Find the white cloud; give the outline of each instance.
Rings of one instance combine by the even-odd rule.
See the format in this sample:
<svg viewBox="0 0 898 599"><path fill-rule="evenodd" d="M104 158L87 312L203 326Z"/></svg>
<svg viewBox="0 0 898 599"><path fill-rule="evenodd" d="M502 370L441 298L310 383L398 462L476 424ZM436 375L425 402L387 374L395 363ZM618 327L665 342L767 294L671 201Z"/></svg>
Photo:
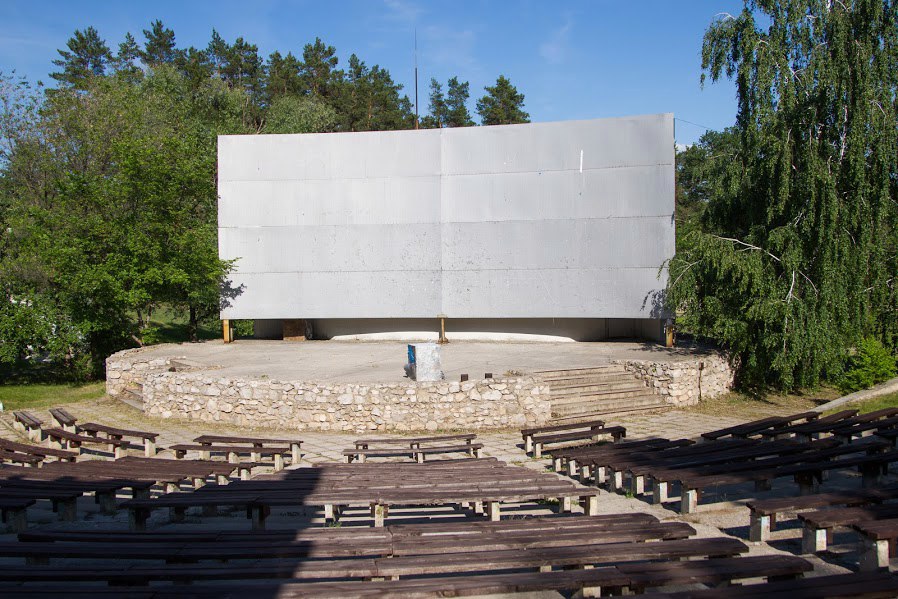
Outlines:
<svg viewBox="0 0 898 599"><path fill-rule="evenodd" d="M566 12L564 16L564 24L551 32L548 38L539 47L539 53L541 57L549 63L556 64L563 62L566 58L570 48L570 34L573 27L573 16L570 12Z"/></svg>
<svg viewBox="0 0 898 599"><path fill-rule="evenodd" d="M405 0L384 0L384 4L388 11L386 16L390 19L407 23L415 23L419 17L424 11L418 4Z"/></svg>

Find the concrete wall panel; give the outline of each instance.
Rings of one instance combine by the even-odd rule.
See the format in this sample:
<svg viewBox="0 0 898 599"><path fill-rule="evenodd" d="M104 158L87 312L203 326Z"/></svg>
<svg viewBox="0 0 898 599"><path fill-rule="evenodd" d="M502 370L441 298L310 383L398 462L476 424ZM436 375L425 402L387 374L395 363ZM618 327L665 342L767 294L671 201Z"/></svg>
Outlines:
<svg viewBox="0 0 898 599"><path fill-rule="evenodd" d="M442 313L452 318L658 318L651 305L667 278L657 270L674 252L674 170L672 114L588 121L417 131L267 136L222 136L219 140L219 246L222 259L239 259L231 283L243 289L222 312L222 318L432 318Z"/></svg>

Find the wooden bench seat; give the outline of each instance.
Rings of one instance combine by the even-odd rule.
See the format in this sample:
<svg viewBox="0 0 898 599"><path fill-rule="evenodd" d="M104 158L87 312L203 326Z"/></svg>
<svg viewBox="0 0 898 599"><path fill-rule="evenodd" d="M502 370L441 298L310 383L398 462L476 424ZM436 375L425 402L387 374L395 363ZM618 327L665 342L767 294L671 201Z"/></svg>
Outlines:
<svg viewBox="0 0 898 599"><path fill-rule="evenodd" d="M97 423L90 422L78 426L78 430L91 436L99 438L99 434L104 434L107 439L124 440L125 437L137 439L143 444L145 456L150 457L155 456L157 451L156 442L159 433L117 428Z"/></svg>
<svg viewBox="0 0 898 599"><path fill-rule="evenodd" d="M597 485L604 481L605 464L607 459L623 459L628 455L639 452L653 452L678 448L683 448L695 445L694 441L687 439L670 440L666 439L647 439L649 440L616 443L597 446L566 448L553 451L552 456L555 471L561 473L566 466L569 476L575 476L579 468L581 481L591 477ZM597 469L595 464L602 464Z"/></svg>
<svg viewBox="0 0 898 599"><path fill-rule="evenodd" d="M601 436L610 436L613 442L617 443L626 436L626 428L621 426L612 426L614 427L592 428L587 430L562 433L555 433L535 435L531 437L534 458L540 458L546 445L558 443L568 443L572 441L584 441L597 442Z"/></svg>
<svg viewBox="0 0 898 599"><path fill-rule="evenodd" d="M483 443L465 443L463 444L436 446L420 446L409 448L381 448L369 449L357 448L344 450L342 453L348 464L356 460L364 463L368 457L380 457L411 456L418 463L424 463L428 454L465 453L471 457L482 458Z"/></svg>
<svg viewBox="0 0 898 599"><path fill-rule="evenodd" d="M4 439L0 439L0 450L27 454L43 458L49 457L53 457L60 461L74 462L79 454L76 452L50 448L25 443L21 443Z"/></svg>
<svg viewBox="0 0 898 599"><path fill-rule="evenodd" d="M763 431L774 429L780 429L797 423L808 422L818 419L820 415L817 411L809 411L786 416L778 416L768 417L749 422L704 433L700 436L705 440L715 440L730 436L738 438L744 438L759 434Z"/></svg>
<svg viewBox="0 0 898 599"><path fill-rule="evenodd" d="M49 410L51 417L56 421L59 426L65 430L73 433L77 432L76 427L77 419L66 410L64 408L56 407Z"/></svg>
<svg viewBox="0 0 898 599"><path fill-rule="evenodd" d="M605 424L605 420L591 420L576 423L572 423L542 426L538 427L527 428L520 430L525 446L525 453L531 453L533 450L533 436L543 434L576 431L583 429L589 430L595 428L603 428Z"/></svg>
<svg viewBox="0 0 898 599"><path fill-rule="evenodd" d="M844 448L837 447L830 450L823 450L796 463L772 468L712 475L704 474L692 475L686 472L678 476L682 487L681 498L681 513L693 513L697 507L699 491L705 487L751 482L760 483L763 488L769 488L770 482L777 478L791 476L799 486L801 494L811 494L815 492L824 472L837 469L859 468L864 478L864 486L870 486L878 482L884 468L898 459L898 450L862 456L834 459L840 455L845 455L849 450L854 449L853 453L857 453L857 447L849 446ZM780 459L787 459L794 456L788 456Z"/></svg>
<svg viewBox="0 0 898 599"><path fill-rule="evenodd" d="M41 464L43 460L43 456L35 456L35 455L0 449L0 462L5 463L20 464L24 466L33 466L35 467Z"/></svg>
<svg viewBox="0 0 898 599"><path fill-rule="evenodd" d="M239 456L250 456L252 462L261 462L262 457L272 457L275 471L281 471L284 467L284 456L291 450L286 447L241 446L231 445L188 444L175 444L168 448L174 452L176 459L183 459L188 452L198 452L201 460L210 460L212 453L223 453L227 455L228 462L235 464L239 463Z"/></svg>
<svg viewBox="0 0 898 599"><path fill-rule="evenodd" d="M424 444L459 444L458 442L470 443L475 439L477 435L473 433L464 433L462 434L420 437L361 439L354 441L354 446L358 449L368 449L372 446L389 445L402 445L410 448L414 448Z"/></svg>
<svg viewBox="0 0 898 599"><path fill-rule="evenodd" d="M786 427L763 431L759 434L765 438L782 438L794 435L808 439L816 435L828 432L835 427L844 421L857 415L859 410L853 409L841 411L830 415L821 417L809 422L793 425Z"/></svg>
<svg viewBox="0 0 898 599"><path fill-rule="evenodd" d="M802 549L802 554L810 554L825 551L835 527L851 526L860 522L868 522L872 521L898 518L898 504L884 504L880 505L868 505L857 507L849 507L828 509L812 512L805 512L797 515L803 524Z"/></svg>
<svg viewBox="0 0 898 599"><path fill-rule="evenodd" d="M14 426L18 429L26 433L27 437L32 441L39 442L43 440L42 433L43 422L38 418L28 411L21 410L13 412L14 418Z"/></svg>
<svg viewBox="0 0 898 599"><path fill-rule="evenodd" d="M722 558L696 561L668 561L618 564L618 569L629 578L629 591L639 595L647 588L698 583L717 586L739 580L754 578L764 578L768 580L776 580L799 577L808 572L813 571L813 565L803 558L789 555L763 555L748 557Z"/></svg>
<svg viewBox="0 0 898 599"><path fill-rule="evenodd" d="M844 490L793 497L785 497L751 501L746 504L750 510L750 528L749 539L754 542L760 542L769 540L770 531L775 527L778 515L784 512L792 512L800 510L809 510L825 508L836 506L846 506L850 507L880 503L887 499L898 498L898 485L892 485L883 488L856 490Z"/></svg>
<svg viewBox="0 0 898 599"><path fill-rule="evenodd" d="M887 429L898 426L898 415L886 418L863 422L855 422L832 429L831 434L836 438L847 443L851 443L855 437L862 437L868 434L874 434L881 429Z"/></svg>
<svg viewBox="0 0 898 599"><path fill-rule="evenodd" d="M83 444L105 445L114 455L116 459L124 456L127 443L121 440L106 438L100 438L72 433L60 428L51 428L42 430L48 438L48 442L56 442L60 449L80 448Z"/></svg>
<svg viewBox="0 0 898 599"><path fill-rule="evenodd" d="M228 445L232 444L241 445L251 445L254 447L262 447L273 444L278 445L286 445L290 447L291 455L291 464L298 465L302 457L301 450L302 440L285 438L267 438L213 435L202 435L195 438L193 441L202 445Z"/></svg>
<svg viewBox="0 0 898 599"><path fill-rule="evenodd" d="M729 586L716 589L686 591L667 593L651 593L643 596L647 599L835 599L861 597L868 599L891 599L898 596L898 580L888 572L880 571L822 576L739 586Z"/></svg>

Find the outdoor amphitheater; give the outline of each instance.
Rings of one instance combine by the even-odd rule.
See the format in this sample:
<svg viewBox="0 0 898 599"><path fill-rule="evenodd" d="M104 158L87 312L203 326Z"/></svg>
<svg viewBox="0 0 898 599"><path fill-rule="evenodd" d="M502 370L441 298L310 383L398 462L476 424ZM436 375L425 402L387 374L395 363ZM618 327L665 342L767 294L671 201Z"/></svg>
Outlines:
<svg viewBox="0 0 898 599"><path fill-rule="evenodd" d="M673 115L500 127L342 134L223 136L219 141L219 254L237 265L222 291L222 340L140 347L107 358L105 398L0 414L0 593L4 597L569 597L640 595L657 598L898 597L891 561L898 536L898 483L891 467L898 461L898 408L866 412L807 399L802 409L774 401L728 402L735 370L725 352L674 337L673 316L665 302L666 262L674 251ZM239 339L233 321L250 321L254 334Z"/></svg>

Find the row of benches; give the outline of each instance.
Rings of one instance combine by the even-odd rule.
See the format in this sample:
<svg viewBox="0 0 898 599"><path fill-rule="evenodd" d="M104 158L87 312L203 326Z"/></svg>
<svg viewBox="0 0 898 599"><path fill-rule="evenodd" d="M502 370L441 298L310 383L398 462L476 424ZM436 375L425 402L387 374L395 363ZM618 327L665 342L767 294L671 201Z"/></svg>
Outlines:
<svg viewBox="0 0 898 599"><path fill-rule="evenodd" d="M204 488L191 493L174 493L150 500L129 501L124 504L130 509L132 528L142 530L152 509L169 508L181 515L190 507L236 506L247 510L254 529L264 529L266 517L274 506L309 506L322 507L329 522L336 520L345 507L369 507L374 526L383 526L391 507L408 506L464 505L495 520L500 519L500 503L558 499L562 511L570 512L574 501L580 501L587 514L596 514L598 507L597 494L551 474L508 465L493 458L431 461L425 464L407 463L375 463L329 464L300 468L259 476L247 481L237 481L224 487Z"/></svg>
<svg viewBox="0 0 898 599"><path fill-rule="evenodd" d="M393 595L437 596L549 590L578 591L584 596L598 596L602 592L623 593L673 585L696 584L718 585L746 579L797 579L813 568L805 559L789 556L744 557L747 546L734 538L691 538L696 532L687 523L664 523L644 513L595 516L543 517L487 522L455 522L391 526L379 529L341 528L245 532L223 531L129 533L97 531L39 531L20 534L18 542L0 543L0 556L23 559L31 566L0 566L0 587L4 596L49 593L65 584L67 592L108 595L126 591L129 596L170 596L175 589L185 596L259 595L277 589L277 595L309 597ZM144 586L156 582L191 582L190 586Z"/></svg>
<svg viewBox="0 0 898 599"><path fill-rule="evenodd" d="M59 426L44 428L42 421L27 410L14 412L14 422L19 429L25 432L31 441L40 442L47 438L48 446L54 445L61 450L80 450L83 445L103 445L117 458L122 457L131 443L126 439L136 439L143 447L145 456L152 457L157 453L156 441L158 433L118 428L91 422L77 425L77 419L63 408L52 408L48 411Z"/></svg>

